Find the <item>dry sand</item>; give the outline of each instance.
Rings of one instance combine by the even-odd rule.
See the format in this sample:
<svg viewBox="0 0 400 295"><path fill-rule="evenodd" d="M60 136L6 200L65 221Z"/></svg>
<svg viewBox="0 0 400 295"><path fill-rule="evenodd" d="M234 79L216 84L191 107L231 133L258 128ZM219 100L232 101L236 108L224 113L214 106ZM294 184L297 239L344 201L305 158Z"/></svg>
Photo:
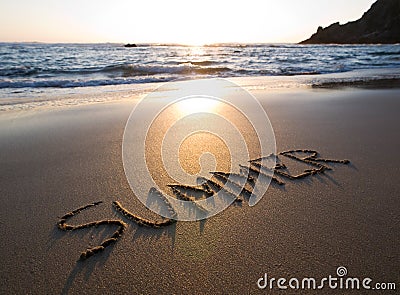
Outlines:
<svg viewBox="0 0 400 295"><path fill-rule="evenodd" d="M162 229L143 228L128 222L127 230L117 243L83 262L77 260L81 252L89 246L95 246L114 232L116 228L102 227L70 232L62 232L55 226L60 217L69 211L101 199L104 203L71 219L71 223L76 224L105 219L122 219L112 208L112 201L117 200L131 211L149 218L156 218L133 195L125 178L121 157L121 144L125 123L134 105L134 101L122 101L19 112L3 112L0 116L0 211L1 260L0 273L0 293L5 294L128 294L191 293L262 294L255 282L266 273L271 277L313 277L320 278L336 274L337 266L346 266L351 277L371 277L376 282L399 282L400 186L398 180L400 163L398 154L399 148L400 89L301 89L287 90L253 90L267 112L275 132L278 151L293 149L315 149L325 158L350 159L351 165L332 164L334 170L302 180L288 181L284 187L271 185L263 199L254 207L236 205L209 219L197 222L180 222ZM326 287L324 293L339 293Z"/></svg>

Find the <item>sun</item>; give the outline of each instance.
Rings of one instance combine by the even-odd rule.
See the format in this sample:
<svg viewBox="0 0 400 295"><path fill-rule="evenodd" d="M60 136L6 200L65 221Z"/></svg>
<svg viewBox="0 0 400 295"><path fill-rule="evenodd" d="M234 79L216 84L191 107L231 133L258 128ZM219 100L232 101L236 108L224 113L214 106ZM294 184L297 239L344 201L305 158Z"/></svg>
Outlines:
<svg viewBox="0 0 400 295"><path fill-rule="evenodd" d="M197 36L187 37L186 35L186 38L183 38L183 42L180 43L183 45L184 45L192 47L202 47L208 44L212 43L209 39L203 38L200 37L202 36Z"/></svg>

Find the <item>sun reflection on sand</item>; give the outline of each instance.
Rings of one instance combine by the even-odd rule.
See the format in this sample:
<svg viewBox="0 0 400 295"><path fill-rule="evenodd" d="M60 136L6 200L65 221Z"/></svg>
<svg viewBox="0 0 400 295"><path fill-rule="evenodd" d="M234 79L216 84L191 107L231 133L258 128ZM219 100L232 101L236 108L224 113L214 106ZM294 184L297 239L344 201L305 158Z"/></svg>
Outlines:
<svg viewBox="0 0 400 295"><path fill-rule="evenodd" d="M202 80L197 80L177 82L180 87L167 90L171 91L168 95L181 98L171 106L170 105L171 110L175 111L175 119L177 120L182 117L192 114L199 113L218 113L226 106L221 99L228 99L228 97L234 93L235 89L226 87L222 82L216 79L206 79Z"/></svg>
<svg viewBox="0 0 400 295"><path fill-rule="evenodd" d="M190 97L182 100L176 104L177 107L180 113L184 116L196 113L203 113L201 112L209 113L215 111L219 103L217 100L210 98L202 97L198 97L194 96L196 97Z"/></svg>

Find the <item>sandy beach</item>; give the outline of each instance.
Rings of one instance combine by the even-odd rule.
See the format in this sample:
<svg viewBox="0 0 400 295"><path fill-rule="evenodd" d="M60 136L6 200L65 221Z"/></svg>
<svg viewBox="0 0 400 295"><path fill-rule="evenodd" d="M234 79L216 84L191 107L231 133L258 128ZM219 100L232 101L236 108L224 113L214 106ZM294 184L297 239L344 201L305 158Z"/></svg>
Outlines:
<svg viewBox="0 0 400 295"><path fill-rule="evenodd" d="M143 227L123 218L112 206L112 201L118 201L130 211L149 219L160 218L151 212L132 194L123 169L121 145L125 124L140 95L128 94L108 101L61 106L46 106L18 111L8 110L0 113L0 193L1 277L0 294L160 294L262 294L269 291L258 289L257 280L267 273L269 277L299 278L308 277L320 278L335 274L339 266L345 266L350 277L369 277L375 282L399 282L400 186L398 180L400 163L398 153L400 146L399 131L400 89L386 85L362 87L297 87L274 89L263 87L262 78L237 82L245 85L252 81L257 85L248 89L260 102L270 119L275 135L277 152L301 149L317 150L322 158L351 160L349 165L327 163L331 170L299 180L285 180L285 186L271 184L262 200L252 208L245 202L231 206L211 218L195 222L179 222L159 229ZM119 219L127 224L126 230L116 243L84 261L78 261L81 251L99 244L116 230L116 226L102 226L74 231L62 231L57 228L58 219L70 211L96 201L104 202L71 218L71 225L106 219ZM288 165L293 165L293 173L301 173L306 168L289 163L291 159L282 159ZM321 292L336 294L343 292L326 287ZM305 292L297 290L286 290L288 294Z"/></svg>

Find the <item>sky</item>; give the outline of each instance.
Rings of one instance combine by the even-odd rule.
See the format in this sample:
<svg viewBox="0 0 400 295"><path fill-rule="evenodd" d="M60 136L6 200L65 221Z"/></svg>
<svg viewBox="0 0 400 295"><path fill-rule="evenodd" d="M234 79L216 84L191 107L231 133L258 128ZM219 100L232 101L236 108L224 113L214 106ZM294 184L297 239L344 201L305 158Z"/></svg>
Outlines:
<svg viewBox="0 0 400 295"><path fill-rule="evenodd" d="M98 42L137 43L176 43L194 45L231 42L246 43L294 43L308 38L320 25L325 27L336 21L343 23L360 18L375 0L248 0L244 1L208 0L158 0L50 0L0 0L0 42L66 42L87 43Z"/></svg>

